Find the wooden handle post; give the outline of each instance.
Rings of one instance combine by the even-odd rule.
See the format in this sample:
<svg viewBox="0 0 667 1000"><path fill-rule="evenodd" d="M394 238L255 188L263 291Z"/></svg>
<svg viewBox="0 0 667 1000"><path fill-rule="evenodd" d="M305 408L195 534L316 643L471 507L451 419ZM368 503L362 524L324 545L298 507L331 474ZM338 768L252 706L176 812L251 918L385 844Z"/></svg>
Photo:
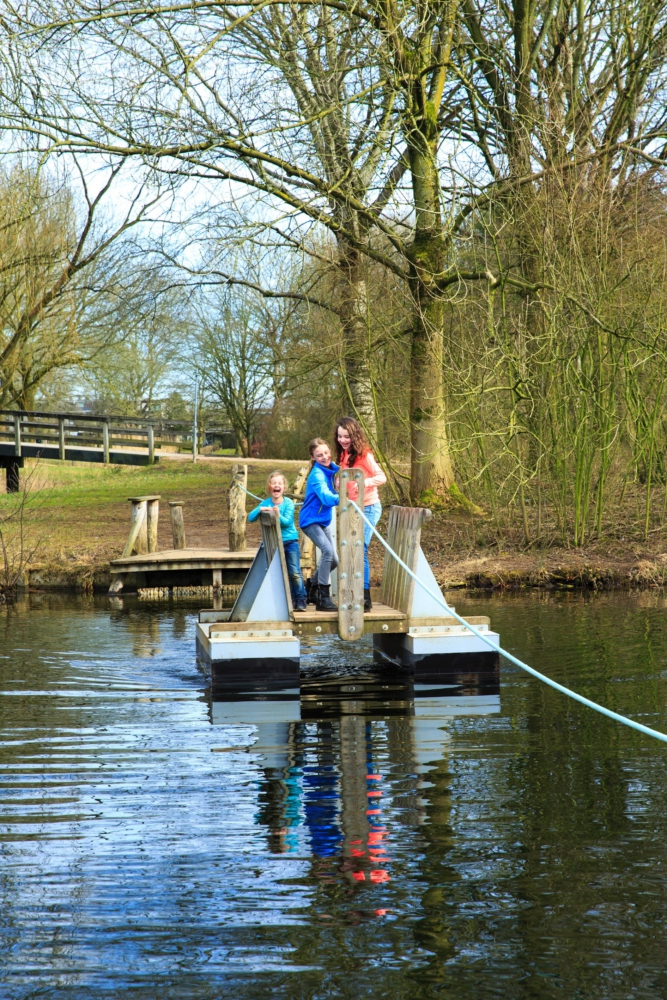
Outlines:
<svg viewBox="0 0 667 1000"><path fill-rule="evenodd" d="M358 492L355 501L363 510L364 492L364 475L359 469L346 469L340 471L339 478L340 512L338 530L338 547L340 563L338 569L338 631L341 639L355 640L361 637L364 631L363 603L364 539L364 522L362 517L348 499L348 483L357 484Z"/></svg>
<svg viewBox="0 0 667 1000"><path fill-rule="evenodd" d="M232 468L232 478L229 489L228 496L229 528L229 551L243 551L246 547L246 496L245 489L247 489L247 465L241 465L235 464Z"/></svg>

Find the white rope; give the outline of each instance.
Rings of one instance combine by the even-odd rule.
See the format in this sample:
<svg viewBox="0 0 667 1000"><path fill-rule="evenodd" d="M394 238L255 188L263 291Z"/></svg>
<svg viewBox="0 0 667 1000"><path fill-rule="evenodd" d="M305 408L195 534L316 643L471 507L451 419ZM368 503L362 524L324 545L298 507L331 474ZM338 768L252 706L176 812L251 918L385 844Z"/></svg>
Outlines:
<svg viewBox="0 0 667 1000"><path fill-rule="evenodd" d="M261 498L254 494L249 491L239 483L237 485L249 496L255 499L260 502L268 498ZM304 502L294 501L295 506L300 506Z"/></svg>
<svg viewBox="0 0 667 1000"><path fill-rule="evenodd" d="M266 498L262 498L252 493L246 489L239 483L235 484L237 485L249 496L259 501L261 503L263 499L267 499Z"/></svg>
<svg viewBox="0 0 667 1000"><path fill-rule="evenodd" d="M600 705L560 684L531 667L495 643L491 638L478 630L448 605L441 594L437 594L428 588L391 548L362 510L354 501L348 500L361 515L384 547L398 563L420 586L429 596L439 604L454 618L487 644L491 649L500 653L511 662L557 691L606 716L631 728L667 743L667 735L626 717Z"/></svg>

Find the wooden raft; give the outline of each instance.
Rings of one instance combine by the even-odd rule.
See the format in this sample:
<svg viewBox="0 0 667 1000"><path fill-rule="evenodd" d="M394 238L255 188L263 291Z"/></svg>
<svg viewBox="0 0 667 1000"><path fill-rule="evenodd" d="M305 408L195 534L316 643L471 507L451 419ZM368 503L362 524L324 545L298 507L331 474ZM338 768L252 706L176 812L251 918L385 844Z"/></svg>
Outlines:
<svg viewBox="0 0 667 1000"><path fill-rule="evenodd" d="M262 542L231 612L204 609L199 616L200 623L209 625L208 638L268 636L279 633L299 636L336 633L344 641L355 641L366 633L459 633L468 631L458 620L452 617L404 570L390 553L385 551L380 599L369 613L363 613L363 548L364 523L360 514L348 500L348 486L354 483L363 499L363 475L358 469L341 470L339 478L340 514L337 529L339 559L338 576L337 612L319 612L310 604L306 612L293 611L287 568L277 514L271 507L262 510L260 516ZM431 518L431 511L419 508L392 506L390 510L387 540L392 549L432 592L441 595L441 590L422 551L420 543L422 524ZM466 620L474 626L488 626L490 619L484 616L474 616Z"/></svg>

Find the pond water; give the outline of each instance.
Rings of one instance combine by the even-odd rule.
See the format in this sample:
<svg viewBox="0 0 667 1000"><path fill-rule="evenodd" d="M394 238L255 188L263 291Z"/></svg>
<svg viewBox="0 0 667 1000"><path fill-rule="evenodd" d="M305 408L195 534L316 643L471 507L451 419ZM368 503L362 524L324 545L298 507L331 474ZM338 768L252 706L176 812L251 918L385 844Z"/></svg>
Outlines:
<svg viewBox="0 0 667 1000"><path fill-rule="evenodd" d="M666 990L667 747L571 702L503 661L500 687L417 692L373 675L370 641L344 646L326 637L304 650L302 691L269 702L212 700L194 656L195 606L36 595L0 611L0 995L3 999L129 997L145 1000L236 998L492 998L664 998ZM505 645L537 668L616 710L667 732L667 602L661 593L455 596L459 612L489 614Z"/></svg>

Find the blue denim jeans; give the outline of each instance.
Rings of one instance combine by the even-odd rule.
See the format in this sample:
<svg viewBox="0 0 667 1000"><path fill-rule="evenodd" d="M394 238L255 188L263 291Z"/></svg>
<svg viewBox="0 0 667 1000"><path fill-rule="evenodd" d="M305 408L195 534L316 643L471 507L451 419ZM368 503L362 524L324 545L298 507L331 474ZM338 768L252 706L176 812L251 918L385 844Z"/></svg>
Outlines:
<svg viewBox="0 0 667 1000"><path fill-rule="evenodd" d="M303 532L321 552L320 562L315 572L311 577L311 584L330 586L330 572L338 566L339 560L334 545L330 527L314 523L302 528Z"/></svg>
<svg viewBox="0 0 667 1000"><path fill-rule="evenodd" d="M296 540L283 543L287 570L289 579L292 601L305 600L307 595L301 572L300 561L300 553L299 542Z"/></svg>
<svg viewBox="0 0 667 1000"><path fill-rule="evenodd" d="M370 566L368 556L368 548L372 538L372 531L370 525L364 521L364 589L370 589ZM376 526L382 514L382 506L379 501L374 504L363 507L366 516L374 526Z"/></svg>

